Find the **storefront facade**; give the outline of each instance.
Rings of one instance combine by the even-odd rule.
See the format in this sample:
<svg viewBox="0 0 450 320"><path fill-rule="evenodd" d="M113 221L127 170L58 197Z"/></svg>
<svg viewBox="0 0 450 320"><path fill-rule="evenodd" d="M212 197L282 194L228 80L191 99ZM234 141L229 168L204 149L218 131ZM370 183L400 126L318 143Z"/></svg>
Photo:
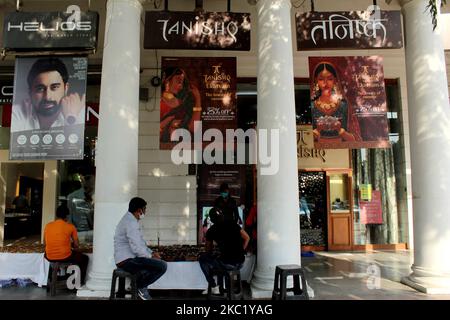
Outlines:
<svg viewBox="0 0 450 320"><path fill-rule="evenodd" d="M298 51L296 47L295 13L311 11L310 3L297 1L261 1L254 6L245 1L231 1L231 12L249 12L251 19L251 45L249 51L185 50L144 49L142 41L146 29L141 16L144 12L164 9L164 1L93 1L89 9L84 2L79 4L82 11L93 10L100 15L98 50L89 55L88 79L86 104L91 107L86 116L85 160L45 161L40 163L43 190L41 227L53 219L54 209L78 188L95 175L95 201L86 204L88 209L94 212L95 226L84 228L86 242L93 240L93 263L87 288L94 291L107 291L112 268L112 237L116 223L126 210L129 199L137 194L150 202L150 212L144 220L144 234L151 245L201 245L199 234L202 219L199 215L199 166L173 164L170 150L159 150L159 140L161 87L152 85L152 77L161 76L161 57L237 57L237 104L242 98L241 110L257 106L258 115L246 115L242 121L249 123L256 120L260 128L286 128L280 135L280 172L271 176L257 175L246 180L247 189L245 203L247 209L255 200L258 204L258 240L259 256L252 287L254 297L265 297L273 284L273 269L276 264L300 263L300 245L305 250L415 249L423 250L427 239L412 237L418 232L423 233L422 228L413 222L414 179L429 187L428 178L420 175L421 165L429 166L428 153L437 157L435 149L422 152L410 129L411 112L419 112L408 100L416 100L414 85L418 76L408 67L417 47L407 44L398 49L330 50ZM309 79L308 58L312 56L374 56L382 56L386 90L391 148L380 149L314 149L311 120L305 113L309 107ZM381 194L381 214L376 223L364 223L361 219L360 190L369 186ZM382 10L402 10L405 35L412 26L408 24L408 15L413 16L426 1L378 2ZM368 4L349 1L332 2L315 0L315 11L341 11L366 10ZM28 1L21 11L64 11L71 3L64 1ZM14 55L9 55L1 63L0 84L11 85L14 69ZM2 145L1 161L3 181L17 181L22 174L5 179L12 161L8 160L8 147ZM227 10L227 0L209 0L203 2L203 10L210 12L223 12ZM193 11L196 1L168 1L169 11ZM20 190L4 194L3 208L7 208ZM309 214L299 209L301 193L305 196ZM435 37L423 30L414 34L410 43L417 37ZM1 141L9 141L8 128L3 127ZM433 52L440 46L434 41L427 49ZM418 152L425 155L416 158L415 168L411 159ZM443 261L441 270L447 270L448 263ZM16 9L4 3L8 12ZM419 255L416 261L423 261L425 255ZM3 209L0 225L6 217ZM443 81L438 76L433 83ZM257 199L247 199L257 193ZM280 119L281 114L289 119Z"/></svg>

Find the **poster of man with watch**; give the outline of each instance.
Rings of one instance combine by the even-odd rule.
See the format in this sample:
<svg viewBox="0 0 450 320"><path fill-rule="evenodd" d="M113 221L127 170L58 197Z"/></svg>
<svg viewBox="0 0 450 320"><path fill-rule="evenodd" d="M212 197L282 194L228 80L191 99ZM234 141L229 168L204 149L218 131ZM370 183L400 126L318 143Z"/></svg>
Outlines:
<svg viewBox="0 0 450 320"><path fill-rule="evenodd" d="M38 57L16 57L13 104L11 123L10 160L53 159L83 159L87 66L87 57L78 57L67 56L61 57L53 56L42 56Z"/></svg>

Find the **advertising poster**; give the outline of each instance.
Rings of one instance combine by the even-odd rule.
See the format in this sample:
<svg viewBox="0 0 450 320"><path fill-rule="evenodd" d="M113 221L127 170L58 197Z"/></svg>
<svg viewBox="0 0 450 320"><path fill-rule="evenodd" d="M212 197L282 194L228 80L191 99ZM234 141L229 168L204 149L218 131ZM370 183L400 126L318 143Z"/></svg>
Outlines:
<svg viewBox="0 0 450 320"><path fill-rule="evenodd" d="M372 199L369 201L360 201L359 205L360 207L360 218L362 224L383 224L382 213L381 192L378 190L372 190Z"/></svg>
<svg viewBox="0 0 450 320"><path fill-rule="evenodd" d="M383 68L383 58L379 56L358 56L354 57L309 57L311 104L315 148L329 149L386 148L390 146L389 139L386 98Z"/></svg>
<svg viewBox="0 0 450 320"><path fill-rule="evenodd" d="M239 223L243 223L243 211L239 210L239 206L245 202L245 166L233 165L200 165L198 172L198 186L197 203L199 222L199 243L204 242L204 237L211 224L209 217L209 211L213 206L215 201L220 195L220 185L223 183L227 183L230 190L230 195L235 201L238 207L240 219Z"/></svg>
<svg viewBox="0 0 450 320"><path fill-rule="evenodd" d="M87 57L73 57L43 56L39 57L16 57L13 103L11 121L10 160L55 159L83 159L85 114L85 103L87 68Z"/></svg>
<svg viewBox="0 0 450 320"><path fill-rule="evenodd" d="M200 134L211 128L219 129L225 138L225 129L235 129L237 125L236 110L236 58L232 57L216 58L176 58L162 57L162 82L160 106L160 149L172 149L178 142L171 141L171 133L180 127L190 131L193 143L194 137L194 121L201 121L201 128L197 127Z"/></svg>

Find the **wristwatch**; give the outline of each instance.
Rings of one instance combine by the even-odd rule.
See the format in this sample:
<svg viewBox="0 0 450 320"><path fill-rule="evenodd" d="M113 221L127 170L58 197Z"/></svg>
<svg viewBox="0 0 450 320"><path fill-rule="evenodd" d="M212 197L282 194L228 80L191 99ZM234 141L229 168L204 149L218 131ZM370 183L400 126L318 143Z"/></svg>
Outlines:
<svg viewBox="0 0 450 320"><path fill-rule="evenodd" d="M66 119L67 124L72 125L76 122L76 117L72 115L68 115Z"/></svg>

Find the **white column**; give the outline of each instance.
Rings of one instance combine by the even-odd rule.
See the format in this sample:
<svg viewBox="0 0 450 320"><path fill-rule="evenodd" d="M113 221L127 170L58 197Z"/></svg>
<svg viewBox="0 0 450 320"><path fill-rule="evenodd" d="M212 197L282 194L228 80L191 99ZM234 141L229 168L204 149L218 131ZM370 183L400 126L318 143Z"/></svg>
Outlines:
<svg viewBox="0 0 450 320"><path fill-rule="evenodd" d="M108 295L114 263L113 254L113 238L116 225L127 210L129 200L137 194L138 160L138 127L139 105L140 37L141 12L142 8L139 0L109 0L107 4L107 12L102 69L102 74L100 100L100 112L98 132L98 141L96 157L95 213L93 247L93 258L91 271L88 275L87 290L78 293L81 296L91 295L98 296Z"/></svg>
<svg viewBox="0 0 450 320"><path fill-rule="evenodd" d="M401 1L404 16L406 41L406 61L408 92L408 102L410 133L412 176L414 247L414 263L412 267L412 273L407 277L403 278L402 282L422 292L450 294L450 256L448 252L450 245L450 111L444 52L442 41L438 31L433 32L432 27L431 17L427 8L428 0Z"/></svg>
<svg viewBox="0 0 450 320"><path fill-rule="evenodd" d="M290 0L259 0L257 4L258 18L258 114L257 122L258 130L267 129L269 133L273 130L279 130L279 155L272 157L273 161L279 159L279 169L277 173L264 176L263 167L258 159L257 191L258 195L257 207L258 211L257 224L258 240L257 263L251 287L253 298L264 298L271 297L273 289L275 266L285 264L300 264L300 245L298 184L295 106L293 72L293 52L291 30L291 7ZM260 139L258 149L261 150Z"/></svg>

